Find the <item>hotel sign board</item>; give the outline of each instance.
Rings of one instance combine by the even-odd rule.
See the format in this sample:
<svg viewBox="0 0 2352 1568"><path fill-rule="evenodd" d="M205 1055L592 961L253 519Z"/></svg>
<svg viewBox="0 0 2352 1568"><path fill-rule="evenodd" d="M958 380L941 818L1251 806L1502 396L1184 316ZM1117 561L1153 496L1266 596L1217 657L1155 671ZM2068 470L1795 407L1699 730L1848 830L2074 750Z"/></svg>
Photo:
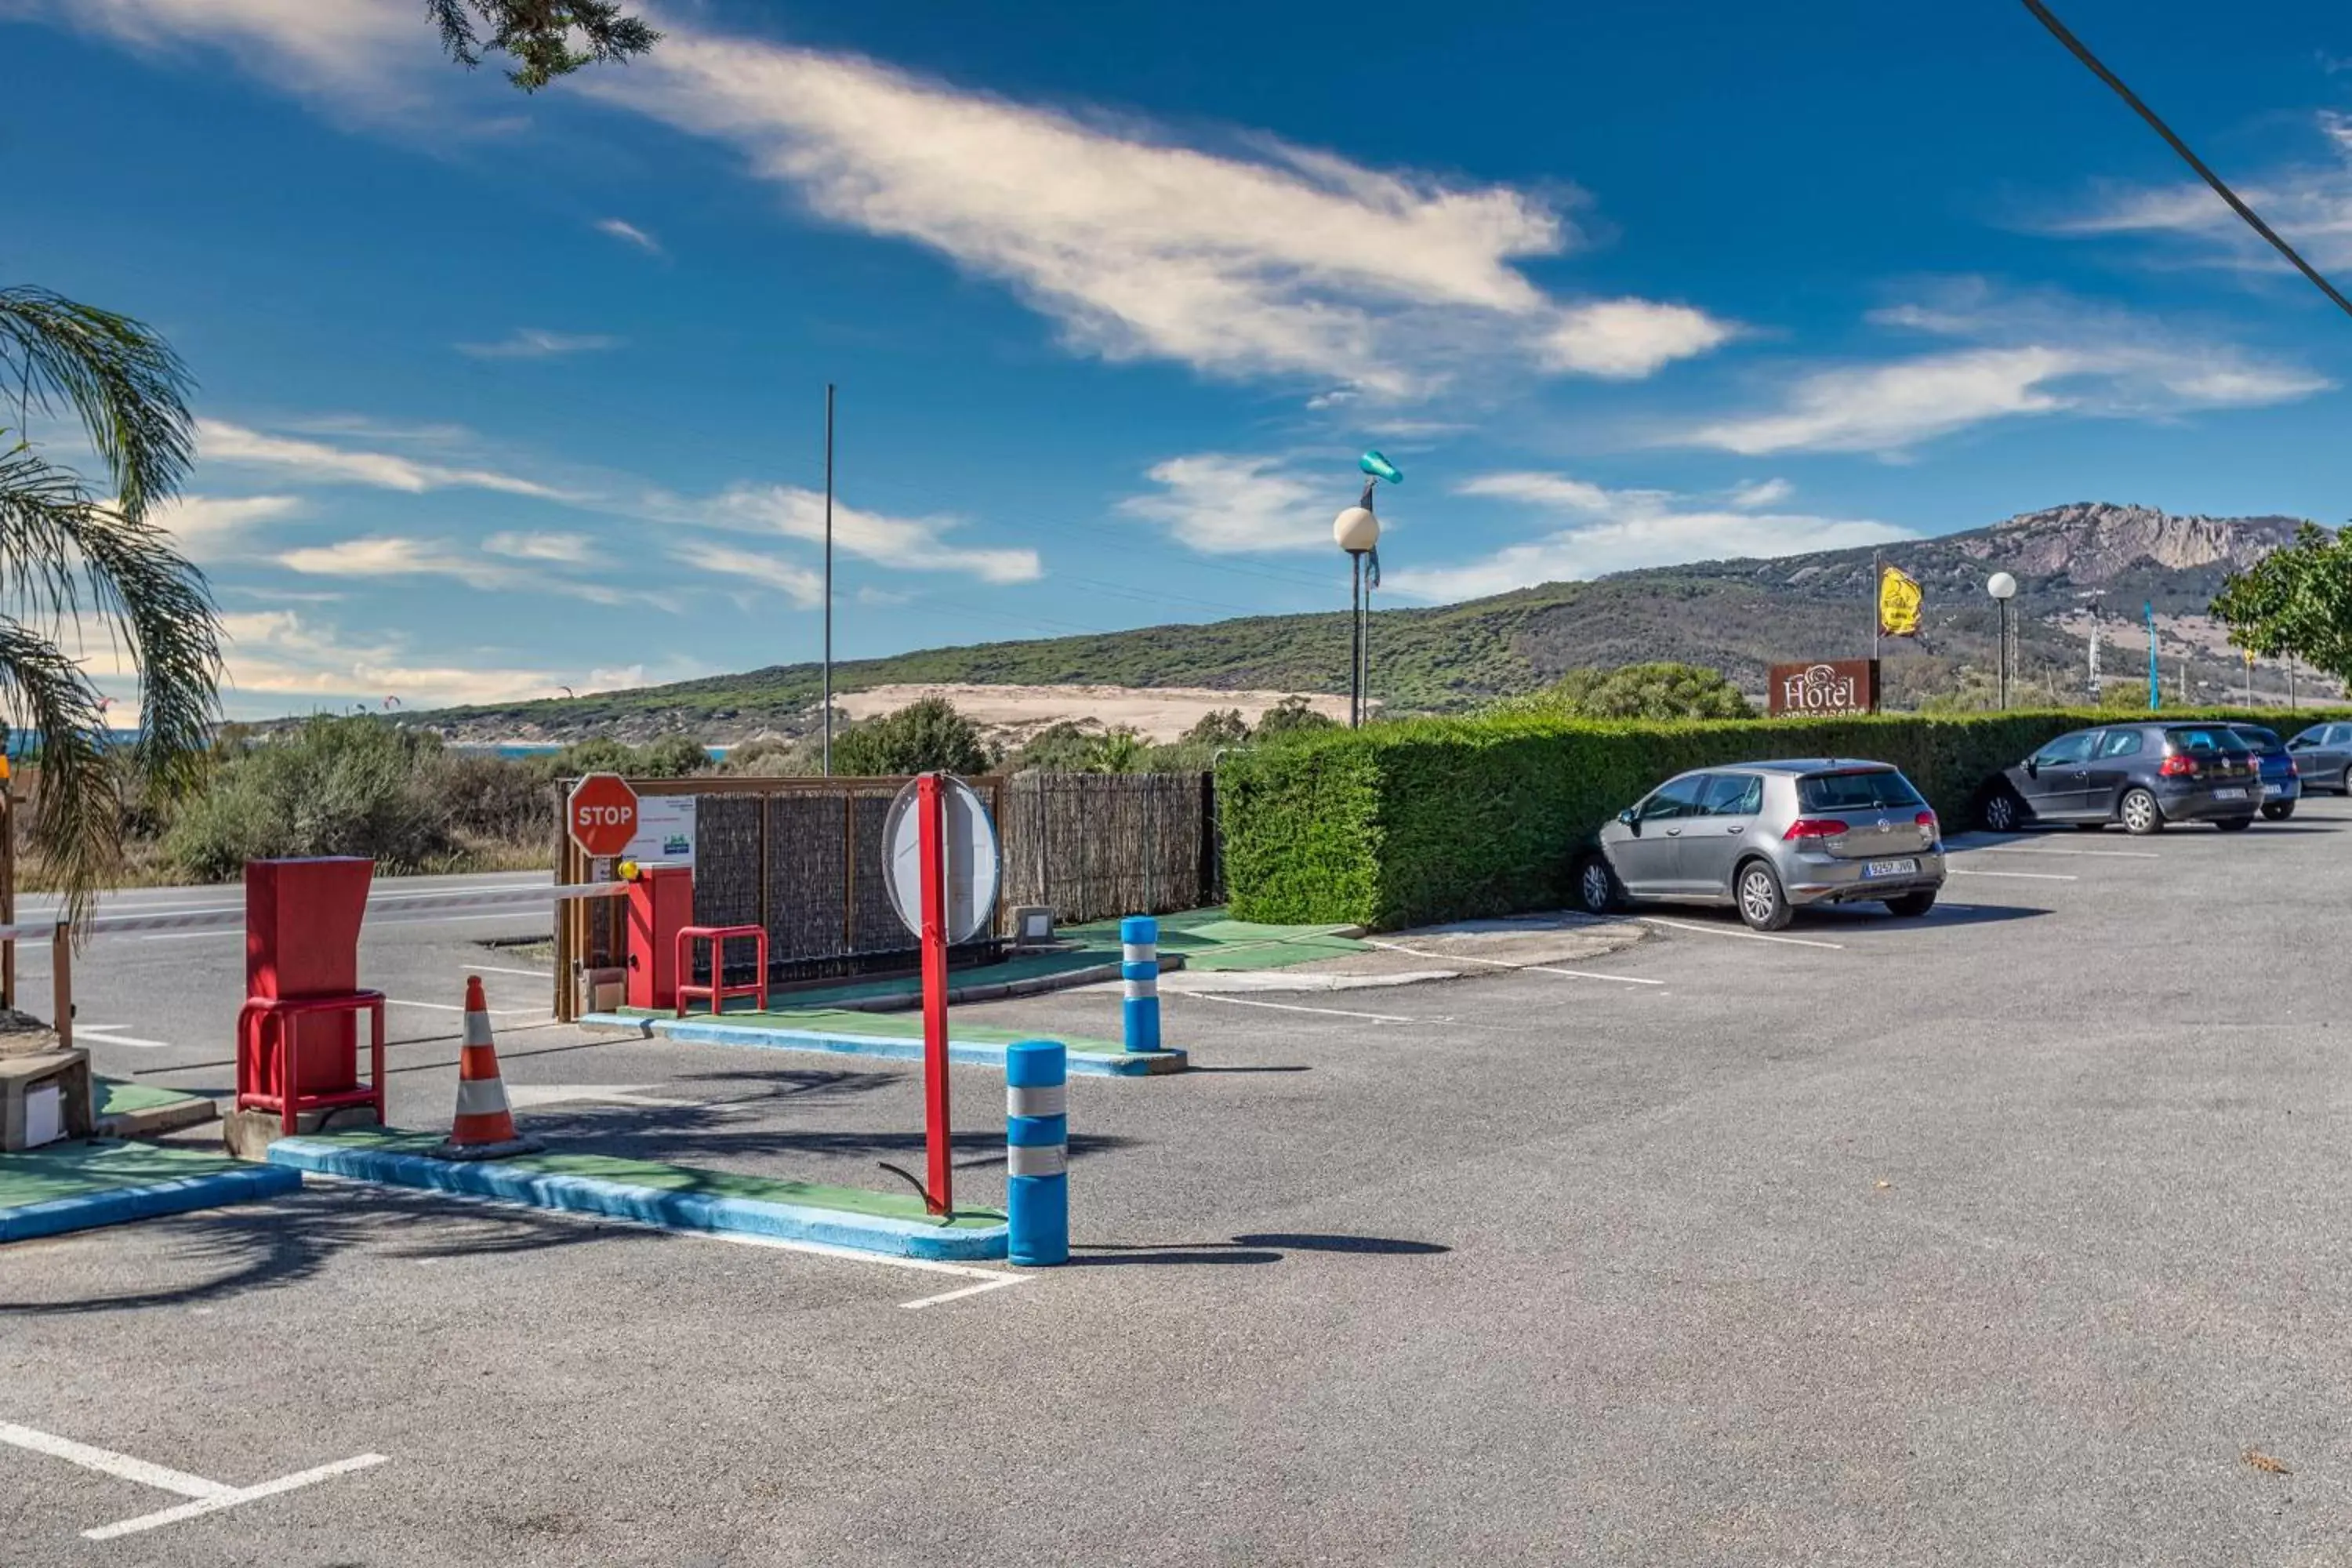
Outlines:
<svg viewBox="0 0 2352 1568"><path fill-rule="evenodd" d="M1775 664L1769 668L1768 688L1769 711L1772 717L1843 717L1876 712L1880 704L1880 661L1868 658Z"/></svg>

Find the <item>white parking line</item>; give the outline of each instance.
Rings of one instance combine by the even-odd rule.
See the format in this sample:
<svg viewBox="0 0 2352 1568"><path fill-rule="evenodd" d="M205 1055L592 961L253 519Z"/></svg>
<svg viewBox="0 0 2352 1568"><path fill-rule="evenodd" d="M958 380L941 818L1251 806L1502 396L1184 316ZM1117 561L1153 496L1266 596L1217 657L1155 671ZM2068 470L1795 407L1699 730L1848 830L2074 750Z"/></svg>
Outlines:
<svg viewBox="0 0 2352 1568"><path fill-rule="evenodd" d="M1189 999L1211 1001L1227 1004L1395 1024L1418 1024L1431 1021L1424 1019L1272 1002L1255 998L1247 998L1217 993L1199 992L1172 992Z"/></svg>
<svg viewBox="0 0 2352 1568"><path fill-rule="evenodd" d="M1640 985L1663 986L1664 982L1654 979L1573 970L1539 964L1520 963L1468 955L1433 952L1396 943L1366 939L1368 945L1383 950L1444 962L1457 962L1516 971L1525 971L1576 978Z"/></svg>
<svg viewBox="0 0 2352 1568"><path fill-rule="evenodd" d="M202 1499L143 1516L82 1531L85 1540L103 1541L215 1512L241 1504L313 1484L338 1476L387 1462L386 1455L364 1454L219 1496Z"/></svg>
<svg viewBox="0 0 2352 1568"><path fill-rule="evenodd" d="M2017 845L2013 846L1993 846L1960 847L1963 853L2006 853L2050 855L2093 858L2160 858L2157 852L2147 851L2067 848Z"/></svg>
<svg viewBox="0 0 2352 1568"><path fill-rule="evenodd" d="M520 976L544 981L551 979L551 972L478 964L459 965L462 972Z"/></svg>
<svg viewBox="0 0 2352 1568"><path fill-rule="evenodd" d="M170 1048L170 1042L125 1035L119 1032L130 1026L76 1023L76 1035L95 1038L100 1044L144 1048Z"/></svg>
<svg viewBox="0 0 2352 1568"><path fill-rule="evenodd" d="M234 1487L21 1426L0 1421L0 1441L192 1500L162 1510L81 1531L85 1540L104 1541L217 1511L386 1462L386 1455L364 1454L246 1488Z"/></svg>
<svg viewBox="0 0 2352 1568"><path fill-rule="evenodd" d="M919 1300L899 1304L902 1310L919 1310L1027 1282L1033 1277L1008 1273L1000 1275L984 1282L971 1285Z"/></svg>
<svg viewBox="0 0 2352 1568"><path fill-rule="evenodd" d="M1794 938L1724 927L1695 924L1646 916L1635 916L1639 921L1664 928L1699 933L1843 951L1844 944L1810 939Z"/></svg>
<svg viewBox="0 0 2352 1568"><path fill-rule="evenodd" d="M2078 876L2068 874L2035 873L2017 871L1974 870L1955 867L1948 867L1948 874L1954 876L2000 878L2006 879L2074 881L2079 879Z"/></svg>

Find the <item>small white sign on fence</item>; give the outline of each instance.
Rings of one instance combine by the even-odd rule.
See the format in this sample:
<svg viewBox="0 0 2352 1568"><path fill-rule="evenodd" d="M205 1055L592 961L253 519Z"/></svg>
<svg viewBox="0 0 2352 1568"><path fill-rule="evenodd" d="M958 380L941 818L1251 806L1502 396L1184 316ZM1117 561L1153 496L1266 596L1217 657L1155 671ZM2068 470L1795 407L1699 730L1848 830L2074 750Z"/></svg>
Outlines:
<svg viewBox="0 0 2352 1568"><path fill-rule="evenodd" d="M627 847L625 857L642 865L651 863L692 867L695 861L697 797L690 795L658 795L647 794L639 796L637 830Z"/></svg>

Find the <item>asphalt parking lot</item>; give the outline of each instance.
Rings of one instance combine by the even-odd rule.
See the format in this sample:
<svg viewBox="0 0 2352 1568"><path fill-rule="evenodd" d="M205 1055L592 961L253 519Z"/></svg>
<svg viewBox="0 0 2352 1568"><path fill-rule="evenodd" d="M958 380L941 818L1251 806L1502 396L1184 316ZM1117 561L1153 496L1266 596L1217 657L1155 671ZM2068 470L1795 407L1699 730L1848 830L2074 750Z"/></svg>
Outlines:
<svg viewBox="0 0 2352 1568"><path fill-rule="evenodd" d="M1653 910L1650 940L1577 968L1330 994L1167 997L1165 1033L1199 1068L1182 1078L1072 1082L1074 1266L1018 1283L320 1183L295 1199L0 1248L0 1423L135 1462L131 1468L0 1441L0 1537L16 1563L2339 1563L2352 1555L2352 1450L2337 1392L2352 1383L2352 1185L2339 1004L2352 807L2321 798L2285 826L1957 839L1946 901L1919 921L1830 910L1765 938L1725 912ZM520 1016L499 1020L509 1089L540 1131L583 1146L869 1184L920 1146L917 1075L894 1064L583 1036ZM982 1203L1002 1195L1002 1079L958 1069L960 1192ZM395 1056L395 1121L446 1122L455 1048L425 1022ZM1078 992L963 1010L1001 1026L1112 1034L1116 999ZM209 1511L95 1542L81 1533L203 1499L138 1479L140 1463L236 1495ZM100 1048L164 1082L204 1082L203 1025L182 1056ZM153 1003L127 1004L123 1031L167 1037ZM445 932L418 965L483 962ZM264 1483L369 1459L268 1496Z"/></svg>

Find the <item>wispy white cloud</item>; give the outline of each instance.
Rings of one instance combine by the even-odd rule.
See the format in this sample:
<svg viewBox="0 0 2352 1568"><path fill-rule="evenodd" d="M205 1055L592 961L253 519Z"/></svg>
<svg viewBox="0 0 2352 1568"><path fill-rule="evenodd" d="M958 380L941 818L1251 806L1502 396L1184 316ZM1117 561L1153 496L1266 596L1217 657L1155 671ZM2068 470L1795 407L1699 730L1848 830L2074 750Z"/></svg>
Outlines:
<svg viewBox="0 0 2352 1568"><path fill-rule="evenodd" d="M1559 473L1509 472L1478 476L1455 487L1457 494L1518 501L1552 516L1560 525L1542 535L1454 566L1392 567L1384 586L1415 597L1444 601L1496 594L1548 582L1579 580L1641 567L1698 560L1769 556L1872 543L1906 536L1905 531L1878 521L1730 510L1693 504L1667 491L1615 491Z"/></svg>
<svg viewBox="0 0 2352 1568"><path fill-rule="evenodd" d="M1286 468L1282 458L1202 452L1170 458L1150 468L1148 477L1161 488L1156 492L1130 497L1118 503L1123 512L1165 528L1176 542L1206 553L1254 553L1331 548L1331 520L1348 501L1346 482L1314 484Z"/></svg>
<svg viewBox="0 0 2352 1568"><path fill-rule="evenodd" d="M1742 510L1757 510L1775 505L1788 499L1793 492L1793 486L1784 479L1774 479L1740 484L1732 489L1728 498L1732 505Z"/></svg>
<svg viewBox="0 0 2352 1568"><path fill-rule="evenodd" d="M1490 358L1531 337L1546 369L1633 375L1722 341L1699 312L1629 300L1565 307L1534 286L1516 263L1569 250L1580 237L1560 205L1516 189L1372 170L1338 156L1254 137L1216 151L1134 125L1007 102L860 59L675 28L651 60L596 79L586 90L742 151L753 169L836 223L925 245L972 270L1004 280L1060 325L1074 346L1109 358L1165 357L1215 374L1336 377L1384 395L1426 390L1442 382L1452 350L1472 341Z"/></svg>
<svg viewBox="0 0 2352 1568"><path fill-rule="evenodd" d="M503 590L575 598L602 605L643 603L676 609L671 596L649 590L623 589L545 570L546 564L565 558L547 553L521 556L534 563L531 567L512 564L451 541L395 535L375 535L289 550L276 556L277 563L301 574L349 579L439 577L481 590ZM568 540L573 536L503 534L493 538L528 550L540 541ZM514 556L521 552L511 549L499 553Z"/></svg>
<svg viewBox="0 0 2352 1568"><path fill-rule="evenodd" d="M620 344L621 339L610 335L565 333L533 328L520 328L498 342L457 343L457 351L471 357L488 359L543 359L608 350Z"/></svg>
<svg viewBox="0 0 2352 1568"><path fill-rule="evenodd" d="M578 499L551 486L499 470L429 461L400 454L347 447L303 437L268 434L226 421L200 420L197 434L198 458L202 464L227 464L265 469L321 484L349 484L414 493L453 488L476 489L551 500Z"/></svg>
<svg viewBox="0 0 2352 1568"><path fill-rule="evenodd" d="M589 565L595 558L595 542L587 535L574 532L504 531L491 534L483 541L482 548L489 552L519 560L573 565Z"/></svg>
<svg viewBox="0 0 2352 1568"><path fill-rule="evenodd" d="M836 499L833 508L833 535L836 550L898 570L961 573L994 584L1033 581L1043 574L1038 552L1029 548L977 548L952 543L945 536L960 524L952 518L901 518L847 506ZM661 500L656 512L675 520L816 543L825 537L824 499L822 492L783 485L738 485L705 501Z"/></svg>
<svg viewBox="0 0 2352 1568"><path fill-rule="evenodd" d="M221 619L226 637L226 696L232 708L250 711L284 710L286 697L378 703L390 695L407 706L509 700L557 695L557 678L546 669L500 667L487 661L456 665L423 663L403 639L356 640L289 609L226 613Z"/></svg>
<svg viewBox="0 0 2352 1568"><path fill-rule="evenodd" d="M186 494L149 510L147 520L173 535L184 555L200 563L222 558L257 526L298 514L304 505L299 498L281 495L224 497Z"/></svg>
<svg viewBox="0 0 2352 1568"><path fill-rule="evenodd" d="M2294 279L2287 263L2208 187L2190 180L2156 185L2101 183L2086 197L2029 216L2027 225L2042 233L2081 237L2135 236L2187 243L2196 259ZM2241 196L2315 267L2327 270L2352 267L2352 115L2322 110L2308 121L2319 156L2279 167L2248 182L2232 181Z"/></svg>
<svg viewBox="0 0 2352 1568"><path fill-rule="evenodd" d="M2331 381L2295 363L2179 332L2153 321L2054 295L2006 295L1974 279L1929 289L1920 300L1873 312L1875 324L1949 339L1973 340L1973 344L1883 363L1801 370L1790 377L1777 405L1763 412L1703 420L1672 437L1670 444L1706 446L1751 456L1790 451L1872 452L1896 457L1923 442L1994 419L2061 414L2104 417L2169 417L2190 412L2283 403L2329 389Z"/></svg>
<svg viewBox="0 0 2352 1568"><path fill-rule="evenodd" d="M780 557L708 541L688 539L673 541L669 547L672 557L684 564L743 585L755 585L782 592L800 608L816 608L824 603L824 580L821 573Z"/></svg>
<svg viewBox="0 0 2352 1568"><path fill-rule="evenodd" d="M1619 299L1568 308L1541 342L1541 358L1551 368L1612 379L1636 379L1649 376L1674 361L1706 353L1737 335L1735 327L1692 307L1633 299Z"/></svg>
<svg viewBox="0 0 2352 1568"><path fill-rule="evenodd" d="M654 236L634 224L617 217L607 217L596 221L593 226L600 232L654 255L664 255L664 247Z"/></svg>

